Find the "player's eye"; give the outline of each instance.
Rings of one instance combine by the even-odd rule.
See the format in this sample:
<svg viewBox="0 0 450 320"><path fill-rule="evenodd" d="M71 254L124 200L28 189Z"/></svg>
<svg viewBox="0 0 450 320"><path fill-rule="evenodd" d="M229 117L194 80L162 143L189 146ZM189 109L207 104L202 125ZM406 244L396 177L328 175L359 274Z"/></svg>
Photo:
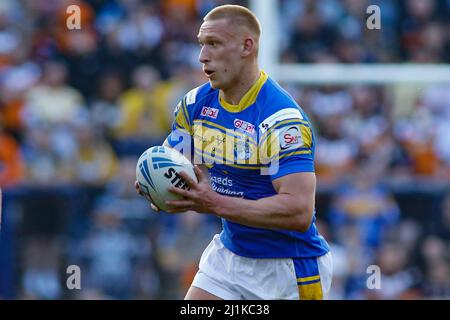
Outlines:
<svg viewBox="0 0 450 320"><path fill-rule="evenodd" d="M213 40L212 40L208 42L208 45L214 48L215 47L217 47L219 43L217 41Z"/></svg>

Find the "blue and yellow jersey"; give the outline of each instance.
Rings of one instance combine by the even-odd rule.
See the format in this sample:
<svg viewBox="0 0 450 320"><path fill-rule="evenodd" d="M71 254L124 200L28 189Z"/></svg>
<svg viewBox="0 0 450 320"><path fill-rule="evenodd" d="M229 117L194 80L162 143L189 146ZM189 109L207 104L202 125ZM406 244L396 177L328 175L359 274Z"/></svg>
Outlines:
<svg viewBox="0 0 450 320"><path fill-rule="evenodd" d="M260 78L244 96L238 105L232 105L223 100L219 90L213 88L207 83L190 91L182 100L176 108L172 131L165 142L193 159L193 163L206 165L209 170L211 187L220 194L254 200L275 195L276 193L271 181L294 172L314 172L314 154L315 144L312 128L306 115L289 94L285 91L262 70ZM315 257L323 255L329 251L327 243L317 230L314 218L308 231L304 233L292 231L267 229L251 227L222 219L223 228L220 238L227 248L238 255L255 258Z"/></svg>

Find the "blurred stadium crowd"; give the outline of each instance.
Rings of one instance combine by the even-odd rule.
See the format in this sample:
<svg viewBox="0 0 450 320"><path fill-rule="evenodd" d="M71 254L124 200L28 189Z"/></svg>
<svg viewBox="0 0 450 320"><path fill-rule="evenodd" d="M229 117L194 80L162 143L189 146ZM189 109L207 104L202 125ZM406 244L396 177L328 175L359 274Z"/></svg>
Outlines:
<svg viewBox="0 0 450 320"><path fill-rule="evenodd" d="M147 147L161 143L169 130L174 106L185 93L206 80L200 72L196 35L202 17L209 9L226 1L206 0L0 0L0 184L4 194L2 230L0 238L0 298L15 299L181 299L195 273L201 252L221 226L217 218L190 213L173 216L164 213L154 214L144 200L136 195L134 188L136 159ZM287 82L285 86L310 116L316 132L316 165L318 176L317 213L320 229L333 247L335 270L331 299L367 299L450 298L450 84L375 86L302 86ZM395 62L450 63L450 0L365 1L361 0L281 0L282 62L390 63ZM365 28L366 9L369 4L379 4L382 14L382 30L372 31ZM82 274L82 290L66 290L66 267L73 264L80 265ZM66 9L71 3L81 6L81 30L67 30ZM381 290L367 290L367 266L377 264L382 271ZM232 2L246 5L246 1Z"/></svg>

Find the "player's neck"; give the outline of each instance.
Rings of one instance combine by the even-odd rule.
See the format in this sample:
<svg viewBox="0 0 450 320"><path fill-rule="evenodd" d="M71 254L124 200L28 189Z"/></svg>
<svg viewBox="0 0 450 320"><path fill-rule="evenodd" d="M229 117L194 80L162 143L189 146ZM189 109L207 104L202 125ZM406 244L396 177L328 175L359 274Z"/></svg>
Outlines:
<svg viewBox="0 0 450 320"><path fill-rule="evenodd" d="M222 98L228 103L234 105L238 105L243 96L245 95L260 77L260 71L257 65L251 67L250 69L241 71L241 76L236 83L236 84L228 89L222 90Z"/></svg>

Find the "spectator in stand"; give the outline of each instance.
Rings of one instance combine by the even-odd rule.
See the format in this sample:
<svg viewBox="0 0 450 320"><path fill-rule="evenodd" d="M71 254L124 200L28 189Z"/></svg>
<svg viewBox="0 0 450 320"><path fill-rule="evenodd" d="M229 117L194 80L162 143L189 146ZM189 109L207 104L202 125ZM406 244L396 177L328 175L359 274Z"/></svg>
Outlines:
<svg viewBox="0 0 450 320"><path fill-rule="evenodd" d="M5 132L4 131L0 122L0 186L6 188L17 185L23 181L25 170L22 155L20 149L20 147L14 138Z"/></svg>
<svg viewBox="0 0 450 320"><path fill-rule="evenodd" d="M389 161L390 155L386 143L390 134L389 129L389 115L382 108L386 109L375 87L355 86L348 89L352 97L352 112L347 113L346 117L342 119L345 136L349 137L358 144L358 155L368 158L372 161L380 164L384 162L385 166Z"/></svg>
<svg viewBox="0 0 450 320"><path fill-rule="evenodd" d="M381 272L381 276L380 280L381 286L378 290L365 290L366 292L367 298L372 299L386 300L387 299L418 299L421 293L418 287L421 280L421 276L417 269L410 266L409 263L409 252L397 243L386 242L377 250L377 254L375 262Z"/></svg>
<svg viewBox="0 0 450 320"><path fill-rule="evenodd" d="M36 63L29 60L29 52L27 48L19 46L9 60L10 63L2 68L0 66L0 121L8 132L14 136L19 143L21 144L24 127L24 122L22 118L22 114L25 101L25 97L28 92L39 80L41 76L41 70Z"/></svg>
<svg viewBox="0 0 450 320"><path fill-rule="evenodd" d="M117 138L121 140L127 139L134 140L146 140L148 145L148 138L157 140L162 138L170 125L170 114L167 108L168 91L162 82L158 71L149 66L140 66L133 72L132 77L133 87L125 91L120 98L120 111L121 117L116 132Z"/></svg>
<svg viewBox="0 0 450 320"><path fill-rule="evenodd" d="M24 246L23 254L24 264L24 268L22 280L22 292L20 292L20 299L63 299L63 293L62 282L60 270L62 260L61 243L55 239L39 236L34 236L28 238Z"/></svg>
<svg viewBox="0 0 450 320"><path fill-rule="evenodd" d="M434 135L433 118L429 110L418 103L414 108L412 113L407 117L398 119L394 126L394 133L401 144L405 149L412 163L411 172L417 176L430 177L436 176L439 171L439 162L436 154L433 149L433 141Z"/></svg>
<svg viewBox="0 0 450 320"><path fill-rule="evenodd" d="M450 179L450 112L450 84L436 84L438 85L433 85L424 90L420 100L423 108L427 110L432 118L430 126L432 129L432 147L438 161L437 176L442 177L443 181Z"/></svg>
<svg viewBox="0 0 450 320"><path fill-rule="evenodd" d="M424 238L420 246L421 258L423 258L425 278L422 282L422 289L425 296L429 298L437 298L448 297L450 294L450 279L449 281L450 260L449 241L438 237L437 235L430 234Z"/></svg>
<svg viewBox="0 0 450 320"><path fill-rule="evenodd" d="M63 62L51 61L45 64L43 70L43 76L39 84L29 91L26 98L25 109L23 115L24 122L29 126L36 122L53 126L63 126L71 123L85 107L83 97L77 89L67 85L67 67Z"/></svg>
<svg viewBox="0 0 450 320"><path fill-rule="evenodd" d="M77 142L77 149L74 156L75 176L75 181L81 184L93 186L103 186L113 177L117 170L118 164L117 158L114 151L109 143L104 138L100 130L93 126L88 115L85 119L79 120L74 129L75 138Z"/></svg>
<svg viewBox="0 0 450 320"><path fill-rule="evenodd" d="M77 145L71 130L55 130L48 125L35 125L29 128L25 133L22 148L26 165L26 180L29 185L44 186L49 186L72 182L75 174L74 167L74 157Z"/></svg>
<svg viewBox="0 0 450 320"><path fill-rule="evenodd" d="M329 215L330 226L338 240L344 242L346 238L345 226L354 226L358 239L358 243L369 251L377 249L384 240L389 229L396 227L399 220L400 214L398 206L391 194L380 182L378 168L370 165L370 163L363 163L355 170L355 174L345 183L341 185L334 197Z"/></svg>
<svg viewBox="0 0 450 320"><path fill-rule="evenodd" d="M106 137L108 141L111 141L113 137L113 130L119 125L120 117L119 97L124 89L124 84L120 74L116 72L107 72L99 79L97 91L90 110L92 119L92 125L100 130L102 134Z"/></svg>
<svg viewBox="0 0 450 320"><path fill-rule="evenodd" d="M316 161L318 180L325 185L332 185L338 183L345 175L349 174L354 169L356 156L358 151L358 145L348 137L343 134L342 125L342 116L338 114L325 117L319 121L321 133L317 141L317 152Z"/></svg>
<svg viewBox="0 0 450 320"><path fill-rule="evenodd" d="M111 299L128 299L134 296L135 289L138 284L132 280L137 280L135 266L145 264L150 262L151 247L147 239L141 236L133 234L126 227L123 221L122 212L121 208L114 205L114 203L107 203L99 202L94 209L93 215L94 221L86 238L84 238L77 249L79 262L83 270L85 270L85 288L96 293L100 298Z"/></svg>

